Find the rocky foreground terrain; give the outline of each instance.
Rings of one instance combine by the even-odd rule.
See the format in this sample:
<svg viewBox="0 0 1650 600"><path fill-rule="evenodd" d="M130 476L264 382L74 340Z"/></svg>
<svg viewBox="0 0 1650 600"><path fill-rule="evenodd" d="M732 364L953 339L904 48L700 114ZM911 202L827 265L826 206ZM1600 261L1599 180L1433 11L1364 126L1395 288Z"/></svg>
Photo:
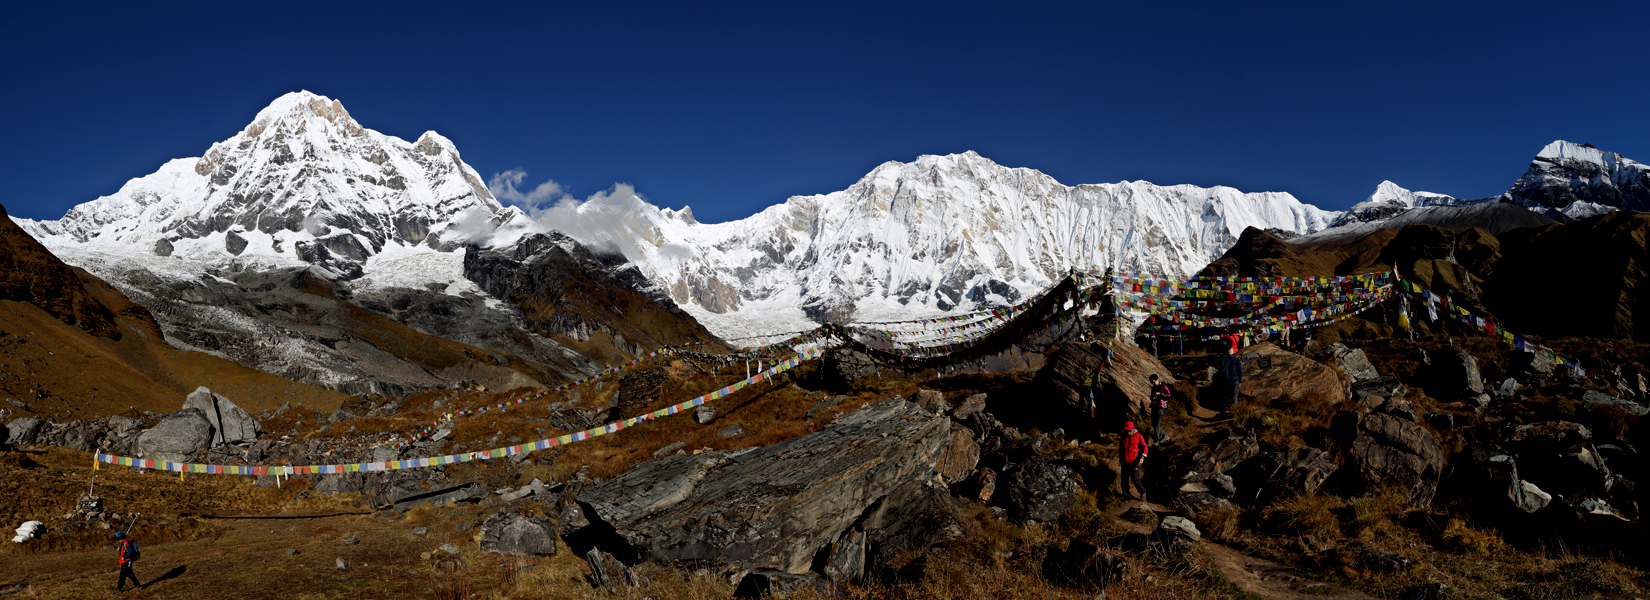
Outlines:
<svg viewBox="0 0 1650 600"><path fill-rule="evenodd" d="M1226 419L1205 408L1213 357L1200 351L1156 356L1135 346L1073 342L1057 347L1037 372L930 377L856 370L865 359L839 353L695 411L535 454L426 469L284 478L165 474L104 465L94 485L87 450L226 464L325 464L465 452L521 443L595 425L626 400L626 388L648 389L647 411L728 383L676 363L497 413L462 417L420 445L395 449L397 436L439 412L506 399L451 390L378 403L348 403L330 415L295 406L252 414L224 395L197 389L176 411L63 422L19 418L9 423L0 465L7 521L42 520L48 532L38 540L0 546L10 566L0 589L32 598L103 595L110 530L129 527L145 544L144 578L166 577L141 594L201 598L257 581L247 597L291 597L286 581L313 597L389 596L488 597L1050 597L1631 598L1647 588L1636 484L1646 476L1639 429L1645 390L1599 385L1538 362L1513 367L1489 339L1462 338L1303 346L1261 342L1242 350L1251 361L1239 407ZM1172 382L1178 396L1166 421L1170 439L1153 449L1146 468L1147 502L1124 502L1118 489L1117 422L1144 422L1145 378L1154 372ZM1097 412L1077 400L1078 379L1103 364Z"/></svg>

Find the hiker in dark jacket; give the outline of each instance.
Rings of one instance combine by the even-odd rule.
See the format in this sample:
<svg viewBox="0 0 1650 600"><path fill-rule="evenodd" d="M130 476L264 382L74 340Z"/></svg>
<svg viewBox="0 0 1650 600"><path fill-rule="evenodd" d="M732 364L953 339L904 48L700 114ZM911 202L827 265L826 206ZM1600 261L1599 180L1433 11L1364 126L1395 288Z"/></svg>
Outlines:
<svg viewBox="0 0 1650 600"><path fill-rule="evenodd" d="M1145 502L1146 496L1141 477L1141 468L1149 451L1148 443L1143 435L1135 429L1134 422L1125 422L1120 457L1120 463L1123 473L1122 481L1120 485L1125 496L1130 500L1137 499L1129 488L1131 481L1135 491L1140 493L1139 499Z"/></svg>
<svg viewBox="0 0 1650 600"><path fill-rule="evenodd" d="M1171 386L1165 382L1160 382L1158 374L1151 374L1149 378L1150 384L1150 399L1152 426L1154 430L1154 442L1161 442L1167 437L1162 428L1162 420L1173 394Z"/></svg>
<svg viewBox="0 0 1650 600"><path fill-rule="evenodd" d="M1217 366L1217 379L1220 384L1220 399L1224 401L1222 412L1230 412L1234 410L1237 402L1243 374L1243 362L1238 358L1236 345L1229 346L1227 355L1221 358Z"/></svg>
<svg viewBox="0 0 1650 600"><path fill-rule="evenodd" d="M127 536L124 532L116 532L115 537L118 542L118 556L120 571L119 578L115 592L121 592L126 579L130 578L134 585L139 588L143 587L133 571L134 565L138 552L135 544Z"/></svg>

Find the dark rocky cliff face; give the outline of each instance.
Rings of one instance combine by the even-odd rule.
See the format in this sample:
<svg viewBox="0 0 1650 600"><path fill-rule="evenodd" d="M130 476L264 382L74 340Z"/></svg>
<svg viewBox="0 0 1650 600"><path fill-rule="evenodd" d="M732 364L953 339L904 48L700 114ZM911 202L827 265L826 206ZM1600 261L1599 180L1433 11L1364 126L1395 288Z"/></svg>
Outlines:
<svg viewBox="0 0 1650 600"><path fill-rule="evenodd" d="M715 337L621 257L599 255L560 233L530 236L509 249L489 250L472 246L465 252L464 275L490 294L518 306L527 325L535 333L569 343L597 360L612 359L611 351L633 356L662 346L696 342L719 343Z"/></svg>
<svg viewBox="0 0 1650 600"><path fill-rule="evenodd" d="M119 340L121 335L116 326L116 316L113 310L93 294L83 280L91 277L81 270L64 263L7 217L4 207L0 205L0 299L32 303L66 323L94 335ZM122 307L129 317L153 324L153 319L142 307L133 305Z"/></svg>

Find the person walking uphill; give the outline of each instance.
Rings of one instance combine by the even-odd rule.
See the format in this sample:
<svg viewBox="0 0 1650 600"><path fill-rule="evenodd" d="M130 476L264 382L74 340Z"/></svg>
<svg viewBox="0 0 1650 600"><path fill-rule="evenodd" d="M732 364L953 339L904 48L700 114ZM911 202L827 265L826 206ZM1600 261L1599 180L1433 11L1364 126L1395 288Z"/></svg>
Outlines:
<svg viewBox="0 0 1650 600"><path fill-rule="evenodd" d="M1220 398L1225 403L1220 412L1229 413L1234 410L1238 399L1243 373L1243 362L1238 358L1236 344L1229 346L1226 356L1222 357L1217 366L1217 377L1221 385Z"/></svg>
<svg viewBox="0 0 1650 600"><path fill-rule="evenodd" d="M1141 468L1149 451L1148 444L1144 436L1135 429L1134 422L1125 422L1120 457L1120 462L1123 473L1121 487L1124 494L1129 500L1136 500L1135 496L1129 487L1132 482L1135 491L1139 492L1139 500L1146 501L1146 493L1142 483Z"/></svg>
<svg viewBox="0 0 1650 600"><path fill-rule="evenodd" d="M139 550L135 542L128 538L124 532L116 532L115 537L118 542L118 557L120 569L119 579L113 591L121 592L125 582L128 577L138 589L143 587L133 571L135 561L140 558Z"/></svg>
<svg viewBox="0 0 1650 600"><path fill-rule="evenodd" d="M1149 378L1151 391L1150 396L1152 426L1154 430L1154 442L1161 442L1167 437L1162 428L1161 424L1169 402L1173 395L1173 390L1167 382L1161 382L1158 374L1151 374Z"/></svg>

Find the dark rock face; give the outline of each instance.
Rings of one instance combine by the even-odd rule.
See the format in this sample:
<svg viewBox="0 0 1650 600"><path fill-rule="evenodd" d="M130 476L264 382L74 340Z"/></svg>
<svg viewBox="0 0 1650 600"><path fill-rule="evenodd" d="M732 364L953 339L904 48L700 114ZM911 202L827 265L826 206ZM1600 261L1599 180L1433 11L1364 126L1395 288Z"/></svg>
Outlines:
<svg viewBox="0 0 1650 600"><path fill-rule="evenodd" d="M641 587L646 581L628 565L612 555L597 548L591 548L584 557L592 573L589 577L593 587L602 588L613 594L623 594L627 588Z"/></svg>
<svg viewBox="0 0 1650 600"><path fill-rule="evenodd" d="M831 388L841 390L856 389L860 381L875 374L878 370L877 364L869 355L843 347L829 349L822 358L820 372L825 384Z"/></svg>
<svg viewBox="0 0 1650 600"><path fill-rule="evenodd" d="M1006 492L1006 507L1014 517L1021 520L1052 521L1066 514L1081 487L1070 468L1047 456L1037 456L1020 464L1006 474L1002 484Z"/></svg>
<svg viewBox="0 0 1650 600"><path fill-rule="evenodd" d="M1380 413L1362 414L1344 411L1335 417L1332 426L1345 451L1352 480L1362 491L1392 485L1409 488L1411 505L1422 507L1429 506L1437 490L1439 480L1446 461L1444 451L1432 434L1415 422Z"/></svg>
<svg viewBox="0 0 1650 600"><path fill-rule="evenodd" d="M1370 397L1391 398L1408 396L1408 388L1396 376L1388 375L1369 380L1356 383L1351 388L1353 398L1360 400Z"/></svg>
<svg viewBox="0 0 1650 600"><path fill-rule="evenodd" d="M1642 417L1650 413L1650 408L1637 403L1591 390L1587 390L1583 394L1581 399L1585 403L1597 408L1614 409L1632 417Z"/></svg>
<svg viewBox="0 0 1650 600"><path fill-rule="evenodd" d="M1144 422L1149 414L1149 376L1155 374L1170 384L1176 381L1171 373L1149 352L1127 344L1118 344L1108 352L1107 346L1097 343L1076 342L1063 345L1036 374L1036 384L1048 398L1045 402L1055 408L1058 416L1074 418L1073 425L1067 426L1067 431L1076 431L1076 423L1085 423L1090 427L1107 432L1119 430L1124 421ZM1095 409L1091 412L1086 388L1081 383L1098 370Z"/></svg>
<svg viewBox="0 0 1650 600"><path fill-rule="evenodd" d="M549 423L558 429L566 431L583 431L599 425L600 421L593 412L585 409L555 409L550 412L548 419Z"/></svg>
<svg viewBox="0 0 1650 600"><path fill-rule="evenodd" d="M1561 421L1550 421L1541 423L1519 426L1504 442L1517 456L1521 478L1537 483L1544 491L1563 496L1583 491L1601 494L1609 491L1613 483L1613 473L1594 443L1592 431L1583 425Z"/></svg>
<svg viewBox="0 0 1650 600"><path fill-rule="evenodd" d="M946 445L950 430L950 419L931 416L911 402L893 399L862 407L837 419L824 431L762 448L670 456L646 462L576 498L595 532L603 533L597 545L644 560L705 562L799 573L809 570L818 551L837 541L868 506L910 481L928 481Z"/></svg>
<svg viewBox="0 0 1650 600"><path fill-rule="evenodd" d="M1437 390L1428 389L1442 399L1453 400L1476 396L1483 393L1485 389L1476 359L1463 349L1451 346L1430 354L1432 364L1427 373Z"/></svg>
<svg viewBox="0 0 1650 600"><path fill-rule="evenodd" d="M0 299L31 303L67 324L77 327L92 335L118 340L123 336L117 326L115 310L98 299L74 267L65 264L7 216L4 209L0 206ZM129 315L148 322L151 318L147 311L140 308Z"/></svg>
<svg viewBox="0 0 1650 600"><path fill-rule="evenodd" d="M556 555L555 524L546 518L525 516L511 509L503 509L486 519L481 526L480 549L486 552L520 556L551 556Z"/></svg>
<svg viewBox="0 0 1650 600"><path fill-rule="evenodd" d="M138 439L138 446L144 458L172 462L189 462L196 453L208 447L212 441L214 432L212 425L201 410L194 408L186 408L165 416L155 427L144 432Z"/></svg>
<svg viewBox="0 0 1650 600"><path fill-rule="evenodd" d="M632 371L619 380L619 387L616 400L617 414L612 420L633 417L645 412L649 403L658 398L664 385L670 379L663 368L649 368Z"/></svg>
<svg viewBox="0 0 1650 600"><path fill-rule="evenodd" d="M248 244L247 240L234 231L226 231L224 240L225 244L225 249L232 255L238 255L243 252Z"/></svg>
<svg viewBox="0 0 1650 600"><path fill-rule="evenodd" d="M936 544L965 538L968 534L967 524L958 516L954 501L944 488L932 487L923 482L908 481L869 507L854 529L865 533L865 568L875 572L890 573L909 562Z"/></svg>
<svg viewBox="0 0 1650 600"><path fill-rule="evenodd" d="M1588 144L1570 144L1566 142L1555 142L1533 159L1528 171L1516 181L1506 194L1511 202L1527 207L1563 208L1577 201L1583 201L1615 207L1628 211L1650 211L1650 172L1629 166L1630 162L1619 154L1600 150ZM1576 150L1570 151L1546 151L1562 145Z"/></svg>
<svg viewBox="0 0 1650 600"><path fill-rule="evenodd" d="M1172 515L1163 517L1151 535L1153 543L1158 546L1160 550L1173 554L1182 554L1191 550L1201 540L1201 533L1191 521L1182 517Z"/></svg>
<svg viewBox="0 0 1650 600"><path fill-rule="evenodd" d="M226 443L257 439L256 422L249 413L221 395L213 394L207 387L200 387L187 396L183 407L199 409L214 428L211 446L215 447Z"/></svg>
<svg viewBox="0 0 1650 600"><path fill-rule="evenodd" d="M1176 471L1184 473L1188 472L1195 473L1225 472L1257 455L1259 451L1259 441L1253 432L1241 429L1224 429L1206 435L1199 443L1199 448L1191 454Z"/></svg>
<svg viewBox="0 0 1650 600"><path fill-rule="evenodd" d="M735 588L734 597L755 599L762 598L789 598L804 594L824 596L829 594L830 584L816 575L808 574L795 574L779 570L763 568L754 570L744 576Z"/></svg>
<svg viewBox="0 0 1650 600"><path fill-rule="evenodd" d="M1338 468L1331 455L1325 451L1309 447L1298 447L1286 453L1275 453L1269 456L1272 468L1263 470L1261 478L1263 482L1258 488L1254 500L1262 505L1295 495L1314 495Z"/></svg>
<svg viewBox="0 0 1650 600"><path fill-rule="evenodd" d="M866 534L860 531L850 530L842 539L831 546L824 571L825 576L831 581L838 582L858 583L864 578L866 567Z"/></svg>

